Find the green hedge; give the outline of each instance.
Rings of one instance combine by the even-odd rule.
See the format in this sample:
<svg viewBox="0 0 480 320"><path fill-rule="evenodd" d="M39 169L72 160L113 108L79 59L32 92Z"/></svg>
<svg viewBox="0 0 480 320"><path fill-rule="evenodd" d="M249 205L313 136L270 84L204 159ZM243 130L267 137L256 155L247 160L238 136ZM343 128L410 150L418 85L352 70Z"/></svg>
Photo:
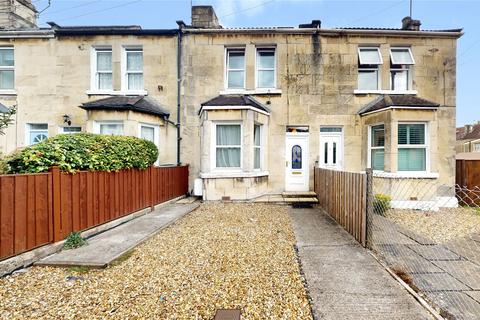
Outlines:
<svg viewBox="0 0 480 320"><path fill-rule="evenodd" d="M28 147L8 157L6 169L7 173L29 173L46 172L53 166L58 166L62 171L73 172L81 170L100 171L115 171L123 169L136 168L145 169L152 165L158 157L158 150L154 143L149 141L133 137L121 136L114 136L83 133L60 135L48 139L38 144Z"/></svg>

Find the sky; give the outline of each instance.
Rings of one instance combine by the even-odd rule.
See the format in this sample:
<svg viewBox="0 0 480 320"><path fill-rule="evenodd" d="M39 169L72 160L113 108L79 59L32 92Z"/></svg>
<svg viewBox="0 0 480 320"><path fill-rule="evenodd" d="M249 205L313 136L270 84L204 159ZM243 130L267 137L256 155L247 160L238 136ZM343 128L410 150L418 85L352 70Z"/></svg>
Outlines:
<svg viewBox="0 0 480 320"><path fill-rule="evenodd" d="M144 28L172 29L177 27L175 20L190 21L190 5L213 5L222 25L229 27L275 26L297 26L315 19L322 20L322 27L328 28L339 27L400 27L402 18L409 15L410 0L378 0L374 1L352 0L225 0L70 0L50 0L52 4L48 7L49 0L31 0L41 13L39 21L41 26L47 26L46 22L53 21L60 25L122 25L131 24L140 25ZM465 33L458 43L457 52L457 126L480 121L479 100L477 96L480 90L479 74L480 70L480 0L413 0L413 18L421 20L423 29L440 29L463 28Z"/></svg>

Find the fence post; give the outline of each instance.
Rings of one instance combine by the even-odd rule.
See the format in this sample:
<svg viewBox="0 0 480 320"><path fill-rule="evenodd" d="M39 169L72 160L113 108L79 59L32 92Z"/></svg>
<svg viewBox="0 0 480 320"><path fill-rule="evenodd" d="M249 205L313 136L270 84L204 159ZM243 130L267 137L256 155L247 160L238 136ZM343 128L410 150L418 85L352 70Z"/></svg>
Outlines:
<svg viewBox="0 0 480 320"><path fill-rule="evenodd" d="M365 218L363 224L363 229L365 236L362 245L367 248L371 248L371 226L370 215L372 211L373 207L373 170L370 168L366 168L366 182L365 195L366 199Z"/></svg>
<svg viewBox="0 0 480 320"><path fill-rule="evenodd" d="M150 207L151 211L154 211L155 204L154 191L154 187L155 183L154 178L155 174L155 170L154 166L152 166L149 168L150 172L150 186L149 184L150 192Z"/></svg>
<svg viewBox="0 0 480 320"><path fill-rule="evenodd" d="M53 202L52 200L53 208L53 234L54 232L53 241L55 242L63 240L61 224L61 186L60 171L59 167L55 166L50 169L52 176L52 196Z"/></svg>

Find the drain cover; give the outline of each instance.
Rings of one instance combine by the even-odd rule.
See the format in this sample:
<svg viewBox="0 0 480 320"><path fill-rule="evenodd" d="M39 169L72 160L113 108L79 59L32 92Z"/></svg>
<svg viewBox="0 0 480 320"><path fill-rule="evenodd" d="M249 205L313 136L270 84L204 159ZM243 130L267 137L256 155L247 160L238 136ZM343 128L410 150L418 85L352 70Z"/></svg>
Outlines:
<svg viewBox="0 0 480 320"><path fill-rule="evenodd" d="M217 310L214 320L240 320L240 314L241 314L240 310L236 309L221 309Z"/></svg>

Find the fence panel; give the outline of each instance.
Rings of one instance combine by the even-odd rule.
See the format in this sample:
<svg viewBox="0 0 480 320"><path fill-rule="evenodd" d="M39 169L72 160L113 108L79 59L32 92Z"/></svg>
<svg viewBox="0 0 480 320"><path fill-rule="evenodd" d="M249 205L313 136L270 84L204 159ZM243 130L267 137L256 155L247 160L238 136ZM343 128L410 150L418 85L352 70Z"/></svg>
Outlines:
<svg viewBox="0 0 480 320"><path fill-rule="evenodd" d="M468 205L480 206L480 160L456 160L456 182L457 186L456 191L456 196L461 203Z"/></svg>
<svg viewBox="0 0 480 320"><path fill-rule="evenodd" d="M367 179L366 174L348 172L324 169L320 168L315 168L315 191L317 195L320 207L323 209L360 243L365 246L366 236L366 185Z"/></svg>
<svg viewBox="0 0 480 320"><path fill-rule="evenodd" d="M55 241L60 241L74 231L81 231L119 218L132 213L167 201L187 193L188 189L188 165L179 167L153 167L146 170L133 169L116 172L91 172L83 171L72 174L60 172L59 168L52 168L51 172L36 174L0 175L0 260Z"/></svg>

